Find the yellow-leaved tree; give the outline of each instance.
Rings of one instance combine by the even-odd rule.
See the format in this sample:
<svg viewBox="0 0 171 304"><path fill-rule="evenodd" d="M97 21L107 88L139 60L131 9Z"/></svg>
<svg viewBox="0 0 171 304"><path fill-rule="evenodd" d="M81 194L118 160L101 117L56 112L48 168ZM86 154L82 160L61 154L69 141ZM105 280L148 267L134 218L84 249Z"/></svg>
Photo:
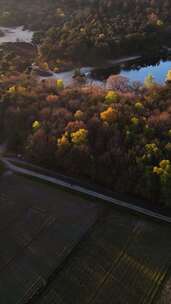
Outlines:
<svg viewBox="0 0 171 304"><path fill-rule="evenodd" d="M42 64L42 68L47 71L49 70L49 66L47 62L45 62Z"/></svg>
<svg viewBox="0 0 171 304"><path fill-rule="evenodd" d="M117 102L119 98L119 94L115 91L112 90L108 91L108 92L105 97L105 101L110 104L110 103Z"/></svg>
<svg viewBox="0 0 171 304"><path fill-rule="evenodd" d="M108 109L100 113L100 116L101 120L106 122L111 123L116 122L118 115L118 111L112 108L113 107L108 107Z"/></svg>
<svg viewBox="0 0 171 304"><path fill-rule="evenodd" d="M8 93L12 94L16 93L16 86L13 86L8 89Z"/></svg>
<svg viewBox="0 0 171 304"><path fill-rule="evenodd" d="M78 130L79 131L73 132L71 134L71 139L72 143L78 145L85 144L87 141L88 135L88 131L86 129L82 128Z"/></svg>
<svg viewBox="0 0 171 304"><path fill-rule="evenodd" d="M36 120L36 122L35 120L32 124L32 127L34 131L40 128L41 124L40 122Z"/></svg>
<svg viewBox="0 0 171 304"><path fill-rule="evenodd" d="M153 88L156 84L154 80L154 78L152 74L148 74L144 81L144 86L148 89Z"/></svg>
<svg viewBox="0 0 171 304"><path fill-rule="evenodd" d="M65 132L65 134L63 134L61 138L58 138L57 143L59 147L68 147L70 143L69 140L69 136L68 132Z"/></svg>
<svg viewBox="0 0 171 304"><path fill-rule="evenodd" d="M58 90L62 90L64 87L64 83L62 79L58 79L57 81L56 79L56 86Z"/></svg>
<svg viewBox="0 0 171 304"><path fill-rule="evenodd" d="M171 70L168 70L166 77L166 81L171 82Z"/></svg>

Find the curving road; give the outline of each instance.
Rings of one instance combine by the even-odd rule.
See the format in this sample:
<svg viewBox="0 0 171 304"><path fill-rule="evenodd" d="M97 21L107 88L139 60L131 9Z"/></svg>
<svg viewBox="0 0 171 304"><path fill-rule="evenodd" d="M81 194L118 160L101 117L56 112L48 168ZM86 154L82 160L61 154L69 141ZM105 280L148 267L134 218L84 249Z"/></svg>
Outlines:
<svg viewBox="0 0 171 304"><path fill-rule="evenodd" d="M150 217L153 219L166 222L167 223L171 223L171 218L153 211L144 208L119 200L107 195L89 189L80 185L76 184L76 181L73 182L72 180L65 176L58 178L43 174L35 171L31 169L27 169L14 164L12 162L17 160L14 158L3 158L2 156L2 160L4 164L5 164L7 168L16 173L21 174L28 176L30 176L49 183L68 189L72 191L90 196L90 197L99 199L118 207L126 209L136 213ZM28 167L28 163L21 161L23 167L24 163Z"/></svg>

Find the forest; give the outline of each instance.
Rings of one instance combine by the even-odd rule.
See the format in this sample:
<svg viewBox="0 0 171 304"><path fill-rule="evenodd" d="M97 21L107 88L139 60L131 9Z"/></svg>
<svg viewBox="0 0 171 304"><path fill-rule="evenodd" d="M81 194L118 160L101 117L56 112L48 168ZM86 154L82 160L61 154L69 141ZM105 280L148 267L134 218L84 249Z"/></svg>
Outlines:
<svg viewBox="0 0 171 304"><path fill-rule="evenodd" d="M1 47L0 56L1 75L0 80L0 136L1 142L7 141L9 150L21 154L26 158L40 165L102 186L114 191L135 196L160 205L171 205L171 87L170 82L163 85L156 84L149 75L143 84L131 83L123 77L110 76L107 81L108 87L100 87L76 83L72 86L65 87L62 79L51 81L37 81L36 76L28 73L28 67L34 61L45 69L58 69L66 65L77 66L88 63L135 54L157 54L163 46L169 47L171 30L170 13L171 1L128 0L74 1L52 1L36 0L32 2L25 0L20 3L14 0L0 1L2 9L0 15L0 24L4 26L13 26L22 25L35 31L32 45L14 43L12 51L8 44Z"/></svg>
<svg viewBox="0 0 171 304"><path fill-rule="evenodd" d="M76 86L64 89L62 80L54 83L44 82L38 84L32 79L22 76L19 82L14 84L14 79L6 82L1 89L0 118L0 133L1 139L8 140L8 145L11 150L23 154L27 158L40 165L75 177L84 179L121 193L126 193L144 198L152 202L170 205L171 185L171 88L170 84L163 86L156 85L148 78L143 86L138 87L128 84L126 80L111 76L108 81L111 88L108 90L93 86Z"/></svg>
<svg viewBox="0 0 171 304"><path fill-rule="evenodd" d="M146 54L153 54L158 53L162 46L170 46L170 39L171 29L170 14L171 4L169 0L164 1L160 0L117 0L113 1L109 0L90 0L86 1L82 0L73 1L65 0L56 0L52 1L38 0L32 1L24 0L21 2L14 0L1 0L0 4L2 8L0 15L0 25L22 25L35 30L34 42L41 45L42 52L46 60L53 62L60 59L80 63L86 62L90 63L95 62L104 58L110 58L114 56L118 56L141 53Z"/></svg>
<svg viewBox="0 0 171 304"><path fill-rule="evenodd" d="M171 0L0 0L0 245L0 304L160 304L171 304L171 117Z"/></svg>

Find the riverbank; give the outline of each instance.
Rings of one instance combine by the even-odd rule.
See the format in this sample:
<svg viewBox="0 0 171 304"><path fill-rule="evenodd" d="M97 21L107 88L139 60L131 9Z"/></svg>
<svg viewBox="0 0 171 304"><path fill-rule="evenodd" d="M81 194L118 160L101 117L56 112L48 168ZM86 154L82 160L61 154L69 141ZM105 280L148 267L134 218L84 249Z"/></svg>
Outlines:
<svg viewBox="0 0 171 304"><path fill-rule="evenodd" d="M60 67L58 72L54 72L53 70L49 70L49 74L50 72L52 74L47 77L42 75L37 74L40 76L40 80L44 79L48 79L52 78L57 79L63 79L65 86L73 84L74 76L77 70L79 71L80 75L81 75L85 76L84 83L89 84L100 85L100 87L103 83L101 81L97 81L100 79L96 79L95 75L95 71L100 70L110 69L118 66L122 64L128 64L136 62L136 61L141 59L141 55L137 55L135 56L131 56L119 58L111 60L107 60L100 64L100 62L98 67L96 63L95 62L93 66L82 67L76 66L73 64L67 67L67 65L66 64ZM73 67L72 68L72 69L69 68Z"/></svg>
<svg viewBox="0 0 171 304"><path fill-rule="evenodd" d="M163 56L153 58L149 57L133 56L131 57L125 57L104 63L99 66L83 67L79 69L79 74L85 76L84 83L90 85L104 86L108 78L112 75L120 75L126 77L130 82L138 82L143 85L145 79L149 74L153 76L155 82L159 84L165 84L166 76L171 67L171 57ZM62 79L65 86L72 85L74 84L74 77L76 69L73 69L60 72L49 71L53 74L49 77L40 77L40 80L45 79Z"/></svg>

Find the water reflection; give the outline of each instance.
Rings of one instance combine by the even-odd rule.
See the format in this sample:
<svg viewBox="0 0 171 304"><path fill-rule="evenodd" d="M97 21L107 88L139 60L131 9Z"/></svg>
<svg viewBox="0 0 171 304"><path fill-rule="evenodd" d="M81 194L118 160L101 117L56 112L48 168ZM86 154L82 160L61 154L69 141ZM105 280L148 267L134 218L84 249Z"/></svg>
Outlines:
<svg viewBox="0 0 171 304"><path fill-rule="evenodd" d="M33 32L29 30L25 30L23 26L19 26L19 27L12 28L4 27L0 27L0 30L3 34L4 35L0 37L0 45L4 43L11 42L17 42L17 41L30 43L32 41L33 33Z"/></svg>
<svg viewBox="0 0 171 304"><path fill-rule="evenodd" d="M103 68L97 68L93 70L91 74L92 78L102 81L106 80L108 77L112 75L112 74L117 75L117 74L122 75L128 78L132 81L137 81L144 82L144 80L147 76L148 74L152 74L156 82L161 83L163 83L165 80L167 72L171 69L171 57L160 57L156 57L154 58L147 58L134 60L133 62L129 62L115 66Z"/></svg>

